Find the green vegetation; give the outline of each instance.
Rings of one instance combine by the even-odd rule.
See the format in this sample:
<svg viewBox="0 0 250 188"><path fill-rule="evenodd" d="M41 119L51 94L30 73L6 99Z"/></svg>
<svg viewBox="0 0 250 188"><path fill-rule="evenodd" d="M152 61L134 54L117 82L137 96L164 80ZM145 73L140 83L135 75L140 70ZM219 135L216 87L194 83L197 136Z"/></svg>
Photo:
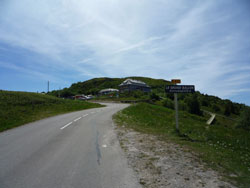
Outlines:
<svg viewBox="0 0 250 188"><path fill-rule="evenodd" d="M237 127L242 128L248 131L250 131L250 108L248 108L246 107L243 111L241 115L240 119L237 125Z"/></svg>
<svg viewBox="0 0 250 188"><path fill-rule="evenodd" d="M169 102L170 98L166 100L164 100L164 106L155 105L144 103L139 103L131 106L123 110L115 115L114 118L118 125L124 125L137 131L140 131L146 133L158 135L160 139L176 142L197 152L202 160L205 161L208 166L220 171L228 179L235 183L235 182L241 187L249 187L250 183L250 133L244 129L237 128L237 122L221 116L220 115L213 126L206 125L207 117L191 114L185 111L180 111L180 134L177 134L175 130L175 125L174 110L164 107L165 106L173 105ZM219 108L221 107L218 103Z"/></svg>
<svg viewBox="0 0 250 188"><path fill-rule="evenodd" d="M101 107L102 105L91 103L80 101L76 101L64 99L60 99L55 97L42 94L23 92L18 92L4 91L0 90L0 132L8 129L22 125L26 123L41 119L47 117L68 112L80 110L97 107Z"/></svg>
<svg viewBox="0 0 250 188"><path fill-rule="evenodd" d="M200 104L198 100L197 95L198 94L192 94L194 95L189 95L189 96L184 99L186 100L184 100L187 105L188 109L188 112L194 114L199 115L203 114L201 113ZM184 108L183 110L185 110Z"/></svg>
<svg viewBox="0 0 250 188"><path fill-rule="evenodd" d="M115 94L111 97L110 95L96 97L95 100L101 100L124 101L146 101L170 108L174 108L173 102L174 98L174 94L166 94L165 89L166 85L170 84L170 82L162 79L155 79L144 77L137 77L115 78L107 78L96 78L82 82L72 84L69 88L65 88L61 90L55 90L48 93L50 95L67 98L79 94L88 94L97 95L100 90L108 88L112 88L119 89L119 84L121 84L124 80L129 78L139 80L144 82L150 86L153 92L149 93L144 93L140 91L129 92L125 93L120 93L118 98ZM211 96L206 94L202 94L198 91L193 94L178 94L179 109L194 114L198 115L202 115L202 110L208 111L230 118L238 120L241 112L245 106L242 104L234 103L229 100L223 100L215 96Z"/></svg>

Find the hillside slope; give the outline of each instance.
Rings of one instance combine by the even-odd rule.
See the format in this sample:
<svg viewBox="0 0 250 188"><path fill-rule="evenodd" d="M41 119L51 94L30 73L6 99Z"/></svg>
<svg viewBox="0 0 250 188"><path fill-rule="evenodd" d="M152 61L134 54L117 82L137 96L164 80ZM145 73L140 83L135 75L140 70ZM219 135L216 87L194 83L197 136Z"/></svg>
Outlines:
<svg viewBox="0 0 250 188"><path fill-rule="evenodd" d="M57 98L55 97L42 94L33 93L25 92L20 92L4 91L0 90L0 132L14 127L22 125L26 123L41 119L47 117L63 113L80 110L97 107L101 107L102 105L91 103L80 101L76 101L64 99Z"/></svg>
<svg viewBox="0 0 250 188"><path fill-rule="evenodd" d="M152 135L154 135L162 141L176 143L184 146L199 155L199 158L208 164L208 167L219 171L229 180L241 186L239 187L249 187L250 183L250 135L248 131L230 126L210 126L206 125L206 118L204 117L198 116L181 111L179 115L180 120L179 124L180 130L180 134L176 134L175 127L174 110L155 105L144 103L138 103L127 108L117 113L114 117L116 122L120 127L127 128L129 133L131 129L140 132L148 134L149 136L144 136L148 139ZM142 139L140 145L147 141ZM154 151L155 147L151 147L151 152ZM142 160L141 158L137 160Z"/></svg>
<svg viewBox="0 0 250 188"><path fill-rule="evenodd" d="M48 94L59 97L68 97L73 96L79 94L89 94L96 95L100 90L108 88L113 88L118 89L119 84L121 84L124 80L129 78L139 80L144 82L150 86L152 90L151 94L147 94L140 92L134 92L123 94L119 96L120 98L114 100L151 100L149 99L158 100L156 96L159 96L163 99L166 98L159 103L157 103L169 108L174 108L173 101L174 97L173 94L165 94L165 86L172 83L168 81L163 79L156 79L145 77L137 77L115 78L110 78L104 77L102 78L94 78L83 82L73 83L69 88L65 88L61 90L54 90ZM198 100L200 106L202 110L204 110L235 119L239 117L240 113L245 107L245 105L231 102L230 100L223 100L218 97L205 94L201 94L198 90L195 95L191 94L178 94L179 106L180 110L188 111L189 106L190 106L189 102L193 100ZM105 97L101 97L100 99L105 99ZM150 95L155 94L154 97ZM109 96L106 98L110 100Z"/></svg>
<svg viewBox="0 0 250 188"><path fill-rule="evenodd" d="M100 90L108 88L113 88L118 89L119 84L120 84L125 80L129 78L139 80L144 82L150 86L153 92L162 93L164 93L164 89L166 85L170 83L171 82L161 79L156 79L144 77L136 77L116 78L110 78L105 77L101 78L96 78L85 81L72 84L69 88L65 88L61 90L55 90L49 93L52 94L50 95L57 96L66 97L79 94L90 94L97 95Z"/></svg>

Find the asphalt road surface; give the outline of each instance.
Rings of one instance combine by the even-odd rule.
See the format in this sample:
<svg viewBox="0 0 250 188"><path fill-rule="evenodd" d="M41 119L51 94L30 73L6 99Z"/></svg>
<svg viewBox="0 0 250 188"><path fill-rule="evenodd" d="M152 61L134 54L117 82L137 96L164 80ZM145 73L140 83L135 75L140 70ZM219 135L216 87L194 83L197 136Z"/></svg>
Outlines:
<svg viewBox="0 0 250 188"><path fill-rule="evenodd" d="M133 171L128 167L126 159L121 149L115 134L112 119L113 114L127 106L124 104L106 104L108 107L92 109L70 113L53 117L38 121L7 131L0 133L0 188L130 188L141 187L137 180Z"/></svg>

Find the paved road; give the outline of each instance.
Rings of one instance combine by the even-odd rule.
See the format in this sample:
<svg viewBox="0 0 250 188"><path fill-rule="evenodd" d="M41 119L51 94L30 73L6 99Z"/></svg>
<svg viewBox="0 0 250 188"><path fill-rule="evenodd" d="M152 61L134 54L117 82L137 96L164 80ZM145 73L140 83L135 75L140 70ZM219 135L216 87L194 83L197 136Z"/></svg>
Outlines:
<svg viewBox="0 0 250 188"><path fill-rule="evenodd" d="M107 104L107 107L87 110L70 113L49 118L28 124L24 126L0 133L0 188L129 188L140 187L135 177L134 173L128 166L113 129L112 115L119 110L127 106L124 104Z"/></svg>

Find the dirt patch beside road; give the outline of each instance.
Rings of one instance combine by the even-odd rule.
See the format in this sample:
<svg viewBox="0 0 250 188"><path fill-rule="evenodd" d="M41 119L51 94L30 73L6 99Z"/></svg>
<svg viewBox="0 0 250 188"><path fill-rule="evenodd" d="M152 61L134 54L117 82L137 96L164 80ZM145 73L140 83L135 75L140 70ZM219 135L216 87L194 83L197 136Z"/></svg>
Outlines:
<svg viewBox="0 0 250 188"><path fill-rule="evenodd" d="M156 136L140 133L127 129L124 127L117 127L116 131L121 145L128 159L129 164L136 172L141 183L144 187L151 188L214 188L234 188L235 186L221 180L222 178L217 172L204 166L198 156L194 153L176 144L159 140Z"/></svg>

